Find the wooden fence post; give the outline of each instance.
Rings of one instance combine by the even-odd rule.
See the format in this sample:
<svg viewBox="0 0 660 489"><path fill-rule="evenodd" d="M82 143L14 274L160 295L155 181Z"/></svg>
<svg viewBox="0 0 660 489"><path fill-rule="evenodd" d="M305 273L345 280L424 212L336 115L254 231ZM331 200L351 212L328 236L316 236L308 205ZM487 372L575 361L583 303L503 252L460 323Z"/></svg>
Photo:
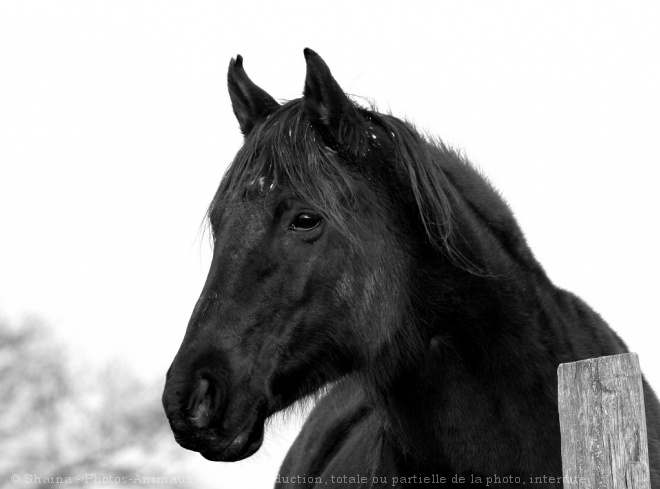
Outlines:
<svg viewBox="0 0 660 489"><path fill-rule="evenodd" d="M564 489L650 489L647 433L642 382L638 357L634 352L561 364L558 369L558 387L564 485Z"/></svg>

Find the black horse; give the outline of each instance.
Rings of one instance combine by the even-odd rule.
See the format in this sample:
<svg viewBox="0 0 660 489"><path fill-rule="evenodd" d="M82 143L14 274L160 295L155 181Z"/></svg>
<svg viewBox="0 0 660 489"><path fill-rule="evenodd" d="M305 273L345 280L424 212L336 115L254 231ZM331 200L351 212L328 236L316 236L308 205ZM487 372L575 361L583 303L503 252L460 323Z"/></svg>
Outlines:
<svg viewBox="0 0 660 489"><path fill-rule="evenodd" d="M556 372L559 363L626 352L626 346L598 315L576 296L553 285L531 252L513 216L501 197L467 161L438 141L429 141L400 119L360 107L347 98L320 56L306 49L307 71L303 97L281 105L246 76L240 55L229 64L228 82L233 108L246 140L219 186L208 213L215 243L210 273L193 312L182 345L167 374L163 403L177 442L213 461L236 461L250 456L261 447L266 418L310 397L317 403L286 459L276 482L279 487L405 487L521 486L535 482L544 487L562 487ZM660 489L660 406L652 390L644 383L652 485Z"/></svg>

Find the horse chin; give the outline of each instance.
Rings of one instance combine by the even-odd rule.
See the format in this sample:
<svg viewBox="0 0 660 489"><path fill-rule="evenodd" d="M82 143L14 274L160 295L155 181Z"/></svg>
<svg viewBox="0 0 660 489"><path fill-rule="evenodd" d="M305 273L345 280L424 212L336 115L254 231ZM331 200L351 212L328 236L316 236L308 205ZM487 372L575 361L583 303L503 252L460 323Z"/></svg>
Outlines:
<svg viewBox="0 0 660 489"><path fill-rule="evenodd" d="M264 429L264 424L258 422L253 426L251 430L242 432L237 436L225 447L219 450L214 449L208 450L201 450L200 454L208 460L213 461L233 462L242 460L251 456L259 450L263 443Z"/></svg>

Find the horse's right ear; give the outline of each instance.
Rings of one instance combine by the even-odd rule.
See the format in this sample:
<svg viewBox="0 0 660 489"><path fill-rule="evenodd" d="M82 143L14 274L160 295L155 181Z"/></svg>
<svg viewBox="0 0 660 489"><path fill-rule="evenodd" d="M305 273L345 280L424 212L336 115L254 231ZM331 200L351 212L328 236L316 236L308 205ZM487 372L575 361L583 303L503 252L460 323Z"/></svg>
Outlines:
<svg viewBox="0 0 660 489"><path fill-rule="evenodd" d="M279 106L278 102L265 91L252 82L243 68L243 59L241 55L237 55L236 59L231 59L229 66L227 78L228 82L228 87L233 110L239 123L240 129L244 136L248 135L254 127L256 123L265 118L277 109Z"/></svg>
<svg viewBox="0 0 660 489"><path fill-rule="evenodd" d="M313 50L306 48L304 53L307 64L307 69L304 90L304 99L307 110L317 122L329 130L335 137L339 136L341 126L343 121L349 121L353 119L356 113L354 105L333 77L329 68L322 58Z"/></svg>

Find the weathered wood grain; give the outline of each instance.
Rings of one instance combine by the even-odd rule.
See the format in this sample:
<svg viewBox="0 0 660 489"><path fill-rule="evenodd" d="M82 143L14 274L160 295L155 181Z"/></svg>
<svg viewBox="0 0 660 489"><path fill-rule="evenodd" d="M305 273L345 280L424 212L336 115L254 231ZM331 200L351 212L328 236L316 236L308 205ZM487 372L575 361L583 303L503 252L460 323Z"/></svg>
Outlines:
<svg viewBox="0 0 660 489"><path fill-rule="evenodd" d="M561 430L564 489L650 489L648 448L641 373L637 354L629 353L562 364L558 367L559 409Z"/></svg>

